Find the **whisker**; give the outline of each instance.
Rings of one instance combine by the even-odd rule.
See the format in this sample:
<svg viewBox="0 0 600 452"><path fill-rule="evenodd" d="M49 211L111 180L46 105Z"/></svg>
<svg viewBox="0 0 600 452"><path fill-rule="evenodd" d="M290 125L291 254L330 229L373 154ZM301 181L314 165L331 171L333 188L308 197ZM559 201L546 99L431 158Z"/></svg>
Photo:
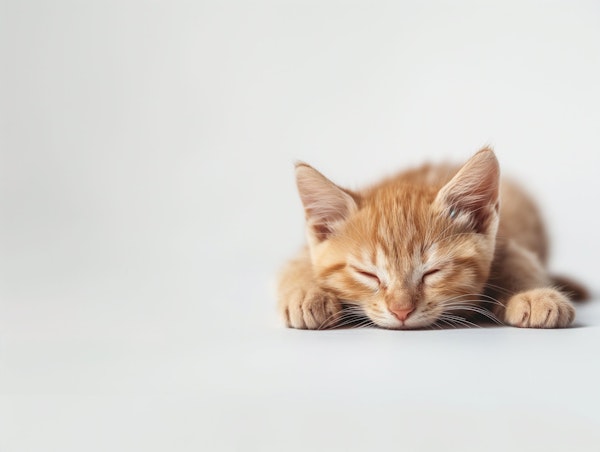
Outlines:
<svg viewBox="0 0 600 452"><path fill-rule="evenodd" d="M344 300L343 307L341 312L335 312L329 315L321 324L318 329L327 329L333 327L337 327L349 324L355 321L362 320L365 316L364 311L358 302L351 302L348 300Z"/></svg>
<svg viewBox="0 0 600 452"><path fill-rule="evenodd" d="M462 317L454 315L448 314L443 314L444 318L450 320L454 320L455 322L464 326L469 326L481 328L481 326L469 321Z"/></svg>
<svg viewBox="0 0 600 452"><path fill-rule="evenodd" d="M475 306L469 305L453 305L447 307L446 312L455 311L470 311L478 313L495 322L498 324L503 325L503 324L493 313L482 308L479 308Z"/></svg>
<svg viewBox="0 0 600 452"><path fill-rule="evenodd" d="M461 298L462 297L475 297L479 299L475 301L487 302L492 303L496 303L501 305L504 306L500 301L493 297L485 294L477 293L465 293L467 294L463 294L455 296L445 300L445 301L449 301Z"/></svg>
<svg viewBox="0 0 600 452"><path fill-rule="evenodd" d="M491 289L499 292L504 295L509 296L513 295L513 291L509 290L504 287L487 282L485 285L486 288L491 288Z"/></svg>
<svg viewBox="0 0 600 452"><path fill-rule="evenodd" d="M453 328L456 328L456 325L449 321L441 317L437 320L439 321L444 323L444 324Z"/></svg>
<svg viewBox="0 0 600 452"><path fill-rule="evenodd" d="M367 319L365 320L357 325L356 324L356 328L366 328L371 327L376 325L371 321L372 320Z"/></svg>
<svg viewBox="0 0 600 452"><path fill-rule="evenodd" d="M325 329L329 328L332 324L339 320L335 317L340 313L337 312L333 312L335 313L330 314L321 324L317 329L322 330L320 329Z"/></svg>
<svg viewBox="0 0 600 452"><path fill-rule="evenodd" d="M345 326L352 325L354 326L357 322L364 322L366 317L362 316L352 316L346 318L335 326L336 328L340 328Z"/></svg>

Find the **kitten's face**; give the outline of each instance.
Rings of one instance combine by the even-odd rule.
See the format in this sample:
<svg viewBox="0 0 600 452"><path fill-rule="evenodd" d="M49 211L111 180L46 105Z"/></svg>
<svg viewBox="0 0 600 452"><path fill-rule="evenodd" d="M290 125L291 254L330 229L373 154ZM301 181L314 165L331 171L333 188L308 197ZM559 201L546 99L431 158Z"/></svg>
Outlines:
<svg viewBox="0 0 600 452"><path fill-rule="evenodd" d="M315 170L305 164L297 166L297 178L300 194L306 210L309 245L316 277L319 285L359 310L378 326L397 329L426 327L440 321L451 320L461 306L471 306L481 292L488 277L493 257L498 220L498 164L492 151L484 150L475 155L450 181L432 181L425 177L408 182L401 177L387 182L363 194L353 193L336 186Z"/></svg>
<svg viewBox="0 0 600 452"><path fill-rule="evenodd" d="M388 328L417 328L429 326L477 297L488 277L494 246L494 236L475 232L459 219L451 218L446 210L438 210L431 193L414 193L402 202L396 199L377 199L362 208L348 219L333 236L313 247L313 262L320 285L336 294L339 298L361 308L365 315L377 325Z"/></svg>

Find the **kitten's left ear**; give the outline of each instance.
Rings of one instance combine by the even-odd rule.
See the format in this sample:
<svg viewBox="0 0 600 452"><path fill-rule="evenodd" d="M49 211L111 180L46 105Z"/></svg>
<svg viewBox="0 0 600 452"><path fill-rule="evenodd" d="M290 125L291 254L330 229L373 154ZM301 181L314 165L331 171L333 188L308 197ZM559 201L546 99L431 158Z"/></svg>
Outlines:
<svg viewBox="0 0 600 452"><path fill-rule="evenodd" d="M314 238L319 242L328 238L344 220L357 210L357 204L352 194L336 185L319 172L307 164L299 162L296 166L296 178L298 190L305 210L308 228Z"/></svg>
<svg viewBox="0 0 600 452"><path fill-rule="evenodd" d="M441 211L453 218L466 218L477 232L486 232L492 220L497 215L499 207L499 181L500 171L498 161L492 149L486 147L476 153L438 193L435 202Z"/></svg>

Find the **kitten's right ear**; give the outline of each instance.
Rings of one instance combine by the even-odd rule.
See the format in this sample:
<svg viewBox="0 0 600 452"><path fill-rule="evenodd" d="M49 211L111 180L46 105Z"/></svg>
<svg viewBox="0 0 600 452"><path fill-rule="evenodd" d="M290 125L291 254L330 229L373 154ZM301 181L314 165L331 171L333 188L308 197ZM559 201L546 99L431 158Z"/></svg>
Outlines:
<svg viewBox="0 0 600 452"><path fill-rule="evenodd" d="M486 232L488 227L497 216L499 205L499 178L500 174L499 165L495 155L491 148L485 147L468 160L458 172L439 192L435 201L441 209L445 211L451 218L465 216L477 232Z"/></svg>
<svg viewBox="0 0 600 452"><path fill-rule="evenodd" d="M299 194L304 207L308 226L318 241L322 241L328 238L335 230L349 215L357 210L357 205L355 199L350 193L336 185L316 170L307 164L300 162L295 164L296 172L296 180Z"/></svg>

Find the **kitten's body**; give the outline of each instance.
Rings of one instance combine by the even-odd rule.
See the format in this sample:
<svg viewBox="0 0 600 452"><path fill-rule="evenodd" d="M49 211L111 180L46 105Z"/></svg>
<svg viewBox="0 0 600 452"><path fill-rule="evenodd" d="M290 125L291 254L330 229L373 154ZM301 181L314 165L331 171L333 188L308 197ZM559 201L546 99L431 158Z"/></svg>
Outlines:
<svg viewBox="0 0 600 452"><path fill-rule="evenodd" d="M351 192L338 187L308 165L297 165L297 183L307 216L308 246L283 269L278 288L279 307L287 325L296 328L324 328L364 320L386 328L416 328L439 324L470 324L474 315L494 316L507 324L528 327L565 327L573 321L574 309L565 294L552 287L553 281L546 271L547 237L537 207L524 192L511 182L504 180L500 184L498 164L492 151L484 148L462 167L427 166L399 174L361 192Z"/></svg>

